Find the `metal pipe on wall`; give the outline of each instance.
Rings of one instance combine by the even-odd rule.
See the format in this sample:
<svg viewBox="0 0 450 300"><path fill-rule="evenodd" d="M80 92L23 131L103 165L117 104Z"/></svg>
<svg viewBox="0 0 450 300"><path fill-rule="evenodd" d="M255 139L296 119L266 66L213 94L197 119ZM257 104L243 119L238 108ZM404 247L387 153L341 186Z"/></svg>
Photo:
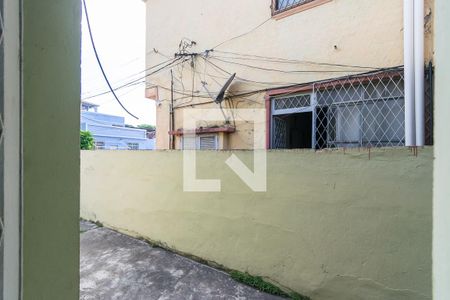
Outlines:
<svg viewBox="0 0 450 300"><path fill-rule="evenodd" d="M171 150L175 150L175 136L173 133L174 130L175 132L175 120L174 101L174 80L173 71L171 68L170 72L171 76L171 95L170 114L170 129L171 133L170 138L170 148Z"/></svg>
<svg viewBox="0 0 450 300"><path fill-rule="evenodd" d="M415 88L414 45L414 0L404 0L404 57L405 89L405 146L416 146L415 109Z"/></svg>
<svg viewBox="0 0 450 300"><path fill-rule="evenodd" d="M416 139L416 146L424 146L425 142L425 85L424 48L424 0L414 0L414 58L415 80L414 84L415 92L415 113L416 133L415 131Z"/></svg>

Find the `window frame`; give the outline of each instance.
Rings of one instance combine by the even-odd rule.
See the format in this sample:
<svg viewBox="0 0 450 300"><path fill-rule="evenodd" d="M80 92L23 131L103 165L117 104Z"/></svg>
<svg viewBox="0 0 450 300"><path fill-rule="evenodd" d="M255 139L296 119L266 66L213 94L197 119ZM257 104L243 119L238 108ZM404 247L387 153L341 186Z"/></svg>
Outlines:
<svg viewBox="0 0 450 300"><path fill-rule="evenodd" d="M209 134L207 135L199 135L198 138L198 150L203 150L203 151L207 150L208 151L213 151L218 150L219 146L218 135L216 134ZM213 138L214 140L214 149L202 149L202 145L201 142L202 138Z"/></svg>
<svg viewBox="0 0 450 300"><path fill-rule="evenodd" d="M140 150L139 143L132 142L128 142L130 143L127 143L127 149L131 151L136 151Z"/></svg>
<svg viewBox="0 0 450 300"><path fill-rule="evenodd" d="M277 9L278 3L279 0L272 0L271 9L272 17L277 20L298 13L315 7L332 1L334 0L307 0L307 2L303 3L298 3L283 9Z"/></svg>
<svg viewBox="0 0 450 300"><path fill-rule="evenodd" d="M397 92L403 90L403 69L396 68L391 71L380 72L368 75L360 74L351 79L339 78L307 84L303 86L269 90L266 94L267 125L266 142L267 149L278 149L275 144L275 120L277 116L287 114L307 112L309 107L300 108L300 107L276 111L274 101L288 96L311 94L311 103L313 118L312 144L314 149L344 148L357 143L362 147L376 143L376 147L397 147L404 146L404 138L400 135L404 130L404 114L398 112L404 100L404 94ZM339 114L337 110L339 105L346 104L348 108L351 102L364 105L364 109L359 109L358 122L359 132L359 141L348 142L337 138L344 123L337 120ZM322 102L324 97L319 95L325 91L339 91L341 86L349 84L355 87L364 85L364 90L358 94L358 101L347 101L343 103L335 102L328 104ZM326 141L317 130L322 126L317 120L321 118L318 109L324 106L336 110L326 124ZM377 114L370 113L369 109L381 111L382 109L375 107L379 101L388 109L387 113L383 113L383 120L379 120L374 123L367 116L377 117ZM398 119L400 123L398 126L388 125L396 123L391 119L391 115ZM369 127L375 124L377 129L370 131L374 133L368 136ZM379 138L378 130L383 130L381 138ZM382 84L375 84L372 82L385 82ZM377 102L370 107L370 102ZM388 142L382 139L387 136ZM383 91L378 91L379 86Z"/></svg>
<svg viewBox="0 0 450 300"><path fill-rule="evenodd" d="M275 119L281 116L302 113L312 113L312 138L311 142L312 146L311 149L315 149L316 138L314 134L316 130L315 113L315 93L311 90L306 92L304 91L300 91L296 93L292 93L291 95L277 95L270 98L270 115L271 113L270 122L271 124L269 133L270 135L270 149L285 149L275 147L275 139L274 135L275 125ZM280 109L276 109L276 101L291 97L298 97L309 97L309 105L303 106L299 106L294 108Z"/></svg>
<svg viewBox="0 0 450 300"><path fill-rule="evenodd" d="M199 134L195 136L195 150L200 151L218 151L220 146L219 143L219 135L217 134ZM201 149L201 144L200 139L207 137L213 137L215 141L215 149ZM185 137L184 135L181 139L181 149L186 151L184 141L185 143ZM190 149L188 150L192 150L194 149Z"/></svg>
<svg viewBox="0 0 450 300"><path fill-rule="evenodd" d="M96 141L94 142L95 148L95 150L105 150L106 148L106 143L102 141Z"/></svg>

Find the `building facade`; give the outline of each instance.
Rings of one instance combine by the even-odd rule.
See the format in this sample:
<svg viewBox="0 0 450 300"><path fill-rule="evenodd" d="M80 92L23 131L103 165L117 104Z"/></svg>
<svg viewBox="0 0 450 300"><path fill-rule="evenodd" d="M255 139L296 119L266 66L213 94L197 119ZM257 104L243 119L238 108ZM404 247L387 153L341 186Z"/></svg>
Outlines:
<svg viewBox="0 0 450 300"><path fill-rule="evenodd" d="M258 108L267 110L266 131L266 148L313 148L399 146L407 144L406 138L405 117L409 107L405 103L404 72L404 12L403 1L294 0L250 0L233 3L223 0L208 2L199 0L191 1L188 7L181 1L147 0L147 97L157 101L157 128L156 147L160 149L183 148L183 113L188 108ZM203 149L250 149L253 143L253 124L241 119L233 111L228 111L221 122L199 122L197 147ZM424 64L430 65L431 75L433 60L433 0L426 0L424 4ZM234 72L236 76L221 104L214 103L214 97ZM427 127L431 126L431 109L427 109ZM426 135L429 141L432 135L429 129Z"/></svg>
<svg viewBox="0 0 450 300"><path fill-rule="evenodd" d="M81 111L81 120L80 129L91 132L95 141L95 148L99 150L154 150L154 139L150 139L146 130L126 127L124 117L98 113L97 110L98 106L87 102L82 102Z"/></svg>

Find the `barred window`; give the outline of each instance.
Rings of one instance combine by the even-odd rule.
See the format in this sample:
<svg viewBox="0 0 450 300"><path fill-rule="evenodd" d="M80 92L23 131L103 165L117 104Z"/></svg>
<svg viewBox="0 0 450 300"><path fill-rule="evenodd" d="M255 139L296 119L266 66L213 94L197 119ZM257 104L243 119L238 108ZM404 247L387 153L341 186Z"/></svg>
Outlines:
<svg viewBox="0 0 450 300"><path fill-rule="evenodd" d="M300 5L315 1L316 0L275 0L275 11L283 11Z"/></svg>
<svg viewBox="0 0 450 300"><path fill-rule="evenodd" d="M316 148L349 147L386 147L403 146L405 142L404 96L403 77L399 76L385 77L377 76L370 78L358 78L351 80L346 80L330 88L322 88L318 86L315 92L317 101L316 112L317 117L316 124L323 129L316 132Z"/></svg>
<svg viewBox="0 0 450 300"><path fill-rule="evenodd" d="M95 149L100 150L104 150L105 148L105 143L100 141L96 141L98 142L95 142Z"/></svg>
<svg viewBox="0 0 450 300"><path fill-rule="evenodd" d="M280 111L292 109L296 109L305 107L310 106L311 102L311 97L308 93L307 95L297 95L278 98L274 100L274 108L276 111Z"/></svg>
<svg viewBox="0 0 450 300"><path fill-rule="evenodd" d="M405 145L405 118L404 83L402 70L395 70L390 72L381 72L368 75L348 77L314 84L310 93L301 95L291 95L272 99L271 148L313 148L317 149L343 147L392 147Z"/></svg>
<svg viewBox="0 0 450 300"><path fill-rule="evenodd" d="M139 143L128 143L127 146L128 146L128 150L139 150Z"/></svg>

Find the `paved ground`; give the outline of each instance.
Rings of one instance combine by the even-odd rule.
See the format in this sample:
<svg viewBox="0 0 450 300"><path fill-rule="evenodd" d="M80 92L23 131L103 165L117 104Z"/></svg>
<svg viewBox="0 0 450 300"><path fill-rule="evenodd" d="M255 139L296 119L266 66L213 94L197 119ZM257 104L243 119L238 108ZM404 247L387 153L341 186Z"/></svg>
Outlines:
<svg viewBox="0 0 450 300"><path fill-rule="evenodd" d="M85 300L119 299L130 300L140 299L145 300L160 299L260 299L267 300L280 298L265 294L234 281L225 273L164 250L159 248L154 248L143 242L105 228L99 228L93 224L85 222L80 223L81 230L80 287L80 299Z"/></svg>

